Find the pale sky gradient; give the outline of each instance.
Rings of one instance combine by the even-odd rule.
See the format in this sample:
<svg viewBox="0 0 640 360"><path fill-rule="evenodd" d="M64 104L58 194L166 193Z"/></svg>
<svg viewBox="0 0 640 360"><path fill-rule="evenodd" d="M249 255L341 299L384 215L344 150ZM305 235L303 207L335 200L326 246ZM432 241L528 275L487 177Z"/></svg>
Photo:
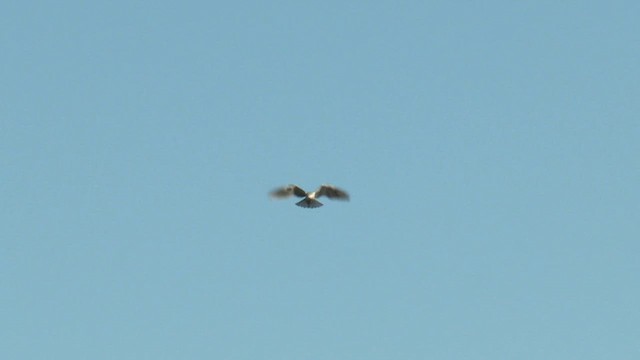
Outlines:
<svg viewBox="0 0 640 360"><path fill-rule="evenodd" d="M161 359L305 360L468 359L640 359L640 1L358 1L125 1L62 1L4 1L0 12L0 359L128 360ZM292 182L308 190L329 182L349 190L351 202L324 201L323 208L310 210L267 198L268 191Z"/></svg>

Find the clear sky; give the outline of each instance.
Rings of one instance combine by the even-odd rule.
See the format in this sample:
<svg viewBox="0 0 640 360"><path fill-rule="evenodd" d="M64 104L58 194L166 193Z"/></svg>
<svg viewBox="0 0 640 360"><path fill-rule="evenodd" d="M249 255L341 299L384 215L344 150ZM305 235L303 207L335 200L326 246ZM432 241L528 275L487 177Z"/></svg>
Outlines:
<svg viewBox="0 0 640 360"><path fill-rule="evenodd" d="M0 7L0 359L234 359L367 359L639 359L640 353L640 2L636 1L177 1L8 1ZM325 207L311 210L294 206L294 200L272 201L267 193L290 182L309 190L327 182L349 190L351 202L324 201Z"/></svg>

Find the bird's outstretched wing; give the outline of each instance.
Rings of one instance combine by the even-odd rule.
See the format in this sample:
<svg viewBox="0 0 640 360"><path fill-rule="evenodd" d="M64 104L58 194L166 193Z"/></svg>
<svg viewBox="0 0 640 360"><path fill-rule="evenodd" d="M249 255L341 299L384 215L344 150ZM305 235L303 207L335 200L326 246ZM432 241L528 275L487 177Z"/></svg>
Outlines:
<svg viewBox="0 0 640 360"><path fill-rule="evenodd" d="M349 200L349 196L347 192L334 186L330 185L321 185L316 192L316 197L326 196L331 199L344 200Z"/></svg>
<svg viewBox="0 0 640 360"><path fill-rule="evenodd" d="M272 197L277 198L286 198L291 196L304 197L306 196L306 192L302 189L296 185L291 184L287 186L273 190L270 194Z"/></svg>

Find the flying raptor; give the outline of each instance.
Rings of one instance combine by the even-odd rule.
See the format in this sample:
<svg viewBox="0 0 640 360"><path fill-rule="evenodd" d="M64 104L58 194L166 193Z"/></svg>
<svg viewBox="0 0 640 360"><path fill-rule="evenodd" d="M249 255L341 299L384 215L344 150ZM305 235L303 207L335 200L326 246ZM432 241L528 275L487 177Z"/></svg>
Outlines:
<svg viewBox="0 0 640 360"><path fill-rule="evenodd" d="M349 200L349 194L343 190L331 185L321 185L315 192L306 192L301 188L296 185L291 184L291 185L276 189L271 192L271 197L280 199L294 196L302 198L302 200L296 203L296 205L306 208L316 208L324 205L316 199L324 195L330 199L343 200Z"/></svg>

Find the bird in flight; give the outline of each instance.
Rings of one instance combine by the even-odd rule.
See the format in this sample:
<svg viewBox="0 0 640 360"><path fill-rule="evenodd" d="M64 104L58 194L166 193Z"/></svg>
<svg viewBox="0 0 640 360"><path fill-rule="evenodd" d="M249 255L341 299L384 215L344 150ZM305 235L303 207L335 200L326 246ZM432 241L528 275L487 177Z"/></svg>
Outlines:
<svg viewBox="0 0 640 360"><path fill-rule="evenodd" d="M296 185L291 184L281 188L276 189L271 192L271 197L279 199L287 198L293 196L304 198L295 204L298 206L308 208L318 208L324 205L316 199L324 195L330 199L343 200L349 200L349 194L343 190L331 185L321 185L315 192L306 192L301 188Z"/></svg>

